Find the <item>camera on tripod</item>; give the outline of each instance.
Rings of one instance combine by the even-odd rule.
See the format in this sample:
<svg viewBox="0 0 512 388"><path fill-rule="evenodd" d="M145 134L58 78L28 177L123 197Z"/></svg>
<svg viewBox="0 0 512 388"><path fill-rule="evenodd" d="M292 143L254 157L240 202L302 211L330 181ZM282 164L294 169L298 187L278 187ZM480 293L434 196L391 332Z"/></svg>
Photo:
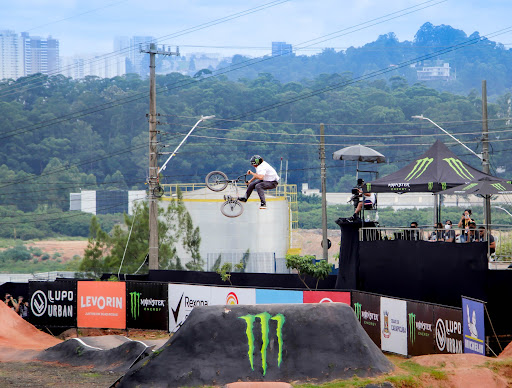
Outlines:
<svg viewBox="0 0 512 388"><path fill-rule="evenodd" d="M349 202L353 202L356 208L361 199L363 194L362 193L362 188L364 181L361 177L357 181L357 186L351 189L352 196Z"/></svg>

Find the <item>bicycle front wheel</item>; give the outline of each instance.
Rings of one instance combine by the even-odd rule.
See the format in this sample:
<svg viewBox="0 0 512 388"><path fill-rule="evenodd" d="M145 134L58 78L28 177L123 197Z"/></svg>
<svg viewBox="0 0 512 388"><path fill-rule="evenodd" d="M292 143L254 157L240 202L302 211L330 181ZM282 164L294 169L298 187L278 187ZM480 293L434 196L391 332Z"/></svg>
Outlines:
<svg viewBox="0 0 512 388"><path fill-rule="evenodd" d="M222 214L226 216L227 217L234 218L240 216L243 212L243 206L241 202L237 200L228 200L222 204L221 209Z"/></svg>
<svg viewBox="0 0 512 388"><path fill-rule="evenodd" d="M217 192L224 190L227 186L228 184L228 180L227 175L220 171L213 171L209 173L208 173L205 180L206 186L211 190Z"/></svg>

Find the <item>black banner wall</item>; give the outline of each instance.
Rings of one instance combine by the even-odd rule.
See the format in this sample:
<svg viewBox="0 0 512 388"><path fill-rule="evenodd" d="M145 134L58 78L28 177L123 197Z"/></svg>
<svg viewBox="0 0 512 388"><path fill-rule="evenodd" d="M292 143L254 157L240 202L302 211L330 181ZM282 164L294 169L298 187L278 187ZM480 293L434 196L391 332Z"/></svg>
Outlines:
<svg viewBox="0 0 512 388"><path fill-rule="evenodd" d="M127 302L127 328L149 329L158 330L169 330L168 319L168 287L167 283L140 282L126 282Z"/></svg>
<svg viewBox="0 0 512 388"><path fill-rule="evenodd" d="M458 309L434 306L435 338L434 353L463 353L463 333L462 310Z"/></svg>
<svg viewBox="0 0 512 388"><path fill-rule="evenodd" d="M434 320L433 305L407 301L408 325L408 355L413 356L429 354L434 354Z"/></svg>
<svg viewBox="0 0 512 388"><path fill-rule="evenodd" d="M381 346L380 321L380 296L361 292L353 291L351 296L353 308L357 318L366 332L375 344L380 348Z"/></svg>
<svg viewBox="0 0 512 388"><path fill-rule="evenodd" d="M42 326L67 327L77 327L77 318L76 314L77 306L77 285L76 281L71 280L69 281L61 281L47 282L33 281L29 282L29 291L30 295L29 306L29 320L32 324Z"/></svg>

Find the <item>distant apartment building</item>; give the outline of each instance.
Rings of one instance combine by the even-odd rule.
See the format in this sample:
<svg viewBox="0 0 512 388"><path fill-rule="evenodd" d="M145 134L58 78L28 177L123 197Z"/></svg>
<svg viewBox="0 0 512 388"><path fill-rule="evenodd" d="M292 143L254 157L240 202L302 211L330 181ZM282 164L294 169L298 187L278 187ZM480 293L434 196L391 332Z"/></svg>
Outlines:
<svg viewBox="0 0 512 388"><path fill-rule="evenodd" d="M24 46L24 59L25 75L40 73L51 75L57 74L59 69L59 41L49 36L48 38L44 38L36 36L30 36L27 32L22 32L21 35Z"/></svg>
<svg viewBox="0 0 512 388"><path fill-rule="evenodd" d="M451 73L451 69L450 64L442 61L433 61L431 62L425 62L422 64L416 64L414 67L416 68L417 78L420 81L443 80L447 81L456 78Z"/></svg>
<svg viewBox="0 0 512 388"><path fill-rule="evenodd" d="M25 75L24 62L23 42L22 38L13 31L7 30L0 30L0 80L5 79L16 79Z"/></svg>
<svg viewBox="0 0 512 388"><path fill-rule="evenodd" d="M289 54L293 53L292 52L292 45L285 42L272 42L272 56L279 56Z"/></svg>
<svg viewBox="0 0 512 388"><path fill-rule="evenodd" d="M130 47L128 51L128 55L127 73L134 73L138 74L142 78L147 78L149 75L149 55L140 51L141 49L146 50L148 49L151 42L155 42L155 38L150 36L135 36L130 39Z"/></svg>
<svg viewBox="0 0 512 388"><path fill-rule="evenodd" d="M60 73L68 77L75 79L81 79L87 76L94 76L102 78L111 78L123 75L126 73L126 57L112 54L102 55L91 55L64 57L61 58Z"/></svg>
<svg viewBox="0 0 512 388"><path fill-rule="evenodd" d="M109 214L124 213L132 215L136 203L147 199L147 193L143 190L101 190L97 191L93 190L83 190L79 193L70 193L70 211L80 211L97 215L98 214Z"/></svg>

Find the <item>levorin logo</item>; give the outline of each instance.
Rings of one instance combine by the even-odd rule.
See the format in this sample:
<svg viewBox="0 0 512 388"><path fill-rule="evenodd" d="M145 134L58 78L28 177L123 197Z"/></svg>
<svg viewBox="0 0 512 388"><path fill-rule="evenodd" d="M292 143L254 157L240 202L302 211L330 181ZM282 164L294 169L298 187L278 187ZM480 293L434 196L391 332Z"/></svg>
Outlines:
<svg viewBox="0 0 512 388"><path fill-rule="evenodd" d="M361 323L362 314L362 305L359 303L354 303L354 309L356 316L360 323Z"/></svg>
<svg viewBox="0 0 512 388"><path fill-rule="evenodd" d="M444 158L443 160L447 162L449 165L461 178L470 180L475 178L474 177L459 159L453 158Z"/></svg>
<svg viewBox="0 0 512 388"><path fill-rule="evenodd" d="M408 315L409 333L409 337L412 344L414 344L416 335L416 315L413 313L409 313Z"/></svg>
<svg viewBox="0 0 512 388"><path fill-rule="evenodd" d="M131 314L133 319L137 319L140 315L140 301L141 293L135 292L131 292L130 294L129 292L131 304Z"/></svg>
<svg viewBox="0 0 512 388"><path fill-rule="evenodd" d="M433 158L425 157L425 158L417 160L415 165L409 174L406 176L405 180L408 181L410 180L419 178L433 161L434 160Z"/></svg>
<svg viewBox="0 0 512 388"><path fill-rule="evenodd" d="M492 186L498 190L501 191L506 191L506 188L500 183L495 183L490 185Z"/></svg>
<svg viewBox="0 0 512 388"><path fill-rule="evenodd" d="M246 332L248 343L248 354L251 368L254 372L254 358L255 338L253 332L253 326L256 319L260 319L262 341L261 354L263 374L264 376L266 374L267 364L267 357L266 353L269 342L269 321L274 320L277 322L276 333L278 341L278 367L280 367L282 360L282 352L283 346L282 329L285 322L285 318L283 314L278 314L272 317L268 312L262 312L262 313L254 315L249 314L238 318L245 320L247 325Z"/></svg>

